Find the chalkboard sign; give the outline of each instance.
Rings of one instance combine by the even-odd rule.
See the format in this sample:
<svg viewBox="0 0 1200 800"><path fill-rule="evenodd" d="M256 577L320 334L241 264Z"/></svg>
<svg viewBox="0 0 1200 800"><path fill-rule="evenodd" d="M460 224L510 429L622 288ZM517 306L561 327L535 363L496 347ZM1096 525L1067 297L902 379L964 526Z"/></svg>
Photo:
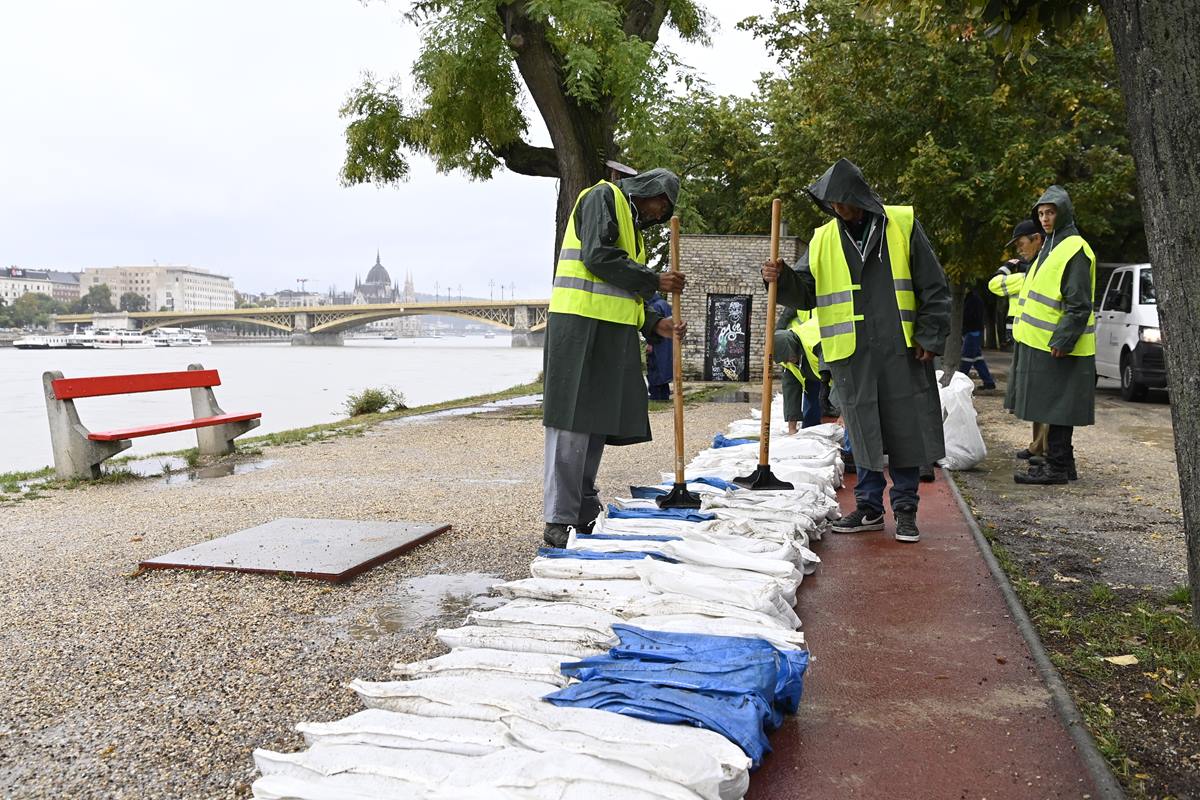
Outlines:
<svg viewBox="0 0 1200 800"><path fill-rule="evenodd" d="M752 299L752 295L709 294L708 299L705 341L705 379L711 381L723 381L744 382L749 380L750 351L749 332Z"/></svg>

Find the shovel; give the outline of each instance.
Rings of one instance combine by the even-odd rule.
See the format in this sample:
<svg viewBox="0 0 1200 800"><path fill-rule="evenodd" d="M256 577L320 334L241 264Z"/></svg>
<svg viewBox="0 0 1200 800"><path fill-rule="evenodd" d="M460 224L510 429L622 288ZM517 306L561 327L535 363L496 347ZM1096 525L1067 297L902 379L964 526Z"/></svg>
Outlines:
<svg viewBox="0 0 1200 800"><path fill-rule="evenodd" d="M769 468L769 445L771 425L772 377L777 286L777 281L768 283L766 334L764 344L764 357L762 379L762 393L759 465L751 475L734 478L733 483L752 490L793 490L793 484L777 479ZM781 221L781 199L775 198L772 204L771 236L770 241L770 261L777 261L779 257L780 225Z"/></svg>
<svg viewBox="0 0 1200 800"><path fill-rule="evenodd" d="M686 508L697 509L701 507L700 498L687 490L685 477L684 456L683 394L681 342L677 332L673 330L672 335L675 455L675 481L672 489L668 494L655 498L659 508ZM678 216L673 216L670 222L670 268L672 272L679 272L679 235L680 225ZM681 319L681 293L677 291L672 293L672 312L673 320Z"/></svg>

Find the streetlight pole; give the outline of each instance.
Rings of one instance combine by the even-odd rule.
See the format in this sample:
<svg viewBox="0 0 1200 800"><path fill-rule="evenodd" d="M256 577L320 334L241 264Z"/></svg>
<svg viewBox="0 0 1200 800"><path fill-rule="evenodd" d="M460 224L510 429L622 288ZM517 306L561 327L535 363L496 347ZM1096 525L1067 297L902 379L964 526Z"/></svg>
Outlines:
<svg viewBox="0 0 1200 800"><path fill-rule="evenodd" d="M495 283L494 279L489 281L489 300L494 302L494 291Z"/></svg>

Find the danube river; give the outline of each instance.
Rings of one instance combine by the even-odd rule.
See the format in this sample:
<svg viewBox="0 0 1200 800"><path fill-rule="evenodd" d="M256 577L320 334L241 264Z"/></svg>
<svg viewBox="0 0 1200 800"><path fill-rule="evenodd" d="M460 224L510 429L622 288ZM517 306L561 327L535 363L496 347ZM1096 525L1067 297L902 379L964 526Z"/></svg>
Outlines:
<svg viewBox="0 0 1200 800"><path fill-rule="evenodd" d="M534 380L542 368L541 348L512 348L507 334L490 339L481 336L386 340L378 339L349 339L343 347L293 347L286 343L237 343L189 348L158 348L147 350L20 350L0 347L0 472L36 469L53 463L41 379L43 371L56 370L71 377L183 370L192 362L220 370L222 385L214 389L219 403L227 413L262 411L261 426L247 436L329 422L345 416L342 405L348 395L368 387L392 387L402 393L411 407L497 391ZM95 431L186 419L192 416L188 391L175 391L75 400L83 424ZM134 455L195 447L194 430L137 439L128 454Z"/></svg>

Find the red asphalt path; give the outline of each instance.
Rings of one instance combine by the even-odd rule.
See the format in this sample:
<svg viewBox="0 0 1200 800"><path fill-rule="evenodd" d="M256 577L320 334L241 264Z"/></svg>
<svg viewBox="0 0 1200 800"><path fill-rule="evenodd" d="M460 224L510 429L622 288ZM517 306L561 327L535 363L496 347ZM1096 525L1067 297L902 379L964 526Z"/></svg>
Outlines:
<svg viewBox="0 0 1200 800"><path fill-rule="evenodd" d="M1093 784L1034 667L1029 648L1017 628L940 470L936 483L921 485L918 520L922 538L916 545L895 542L890 510L885 531L827 536L815 548L824 563L801 586L797 607L813 656L799 712L771 735L772 752L752 778L748 800L883 798L894 800L1082 798L1094 793ZM844 512L854 509L852 473L839 498Z"/></svg>

